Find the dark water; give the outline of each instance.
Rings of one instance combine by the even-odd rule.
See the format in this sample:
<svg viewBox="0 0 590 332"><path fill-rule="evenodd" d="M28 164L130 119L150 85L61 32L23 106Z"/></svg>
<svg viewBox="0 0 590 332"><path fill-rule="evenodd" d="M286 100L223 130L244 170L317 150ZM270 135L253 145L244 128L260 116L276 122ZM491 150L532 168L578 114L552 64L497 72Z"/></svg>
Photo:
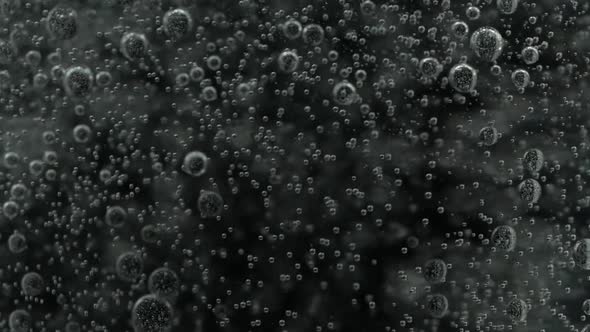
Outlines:
<svg viewBox="0 0 590 332"><path fill-rule="evenodd" d="M0 331L306 331L466 332L485 331L583 331L590 311L590 227L588 107L588 71L590 64L589 1L444 0L286 1L260 0L79 0L1 0L0 5L0 263Z"/></svg>

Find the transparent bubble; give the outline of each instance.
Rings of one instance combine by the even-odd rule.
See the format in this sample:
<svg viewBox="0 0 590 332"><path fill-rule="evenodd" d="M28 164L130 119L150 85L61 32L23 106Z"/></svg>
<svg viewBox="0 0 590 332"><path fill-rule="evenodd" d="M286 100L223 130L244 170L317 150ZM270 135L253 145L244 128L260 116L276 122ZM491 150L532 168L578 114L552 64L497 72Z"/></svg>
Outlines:
<svg viewBox="0 0 590 332"><path fill-rule="evenodd" d="M506 251L513 251L516 246L517 236L516 232L512 226L506 225L502 225L495 228L492 233L490 240L493 246L501 250Z"/></svg>
<svg viewBox="0 0 590 332"><path fill-rule="evenodd" d="M148 287L149 291L158 297L163 298L169 301L174 301L179 294L180 290L180 280L178 276L175 272L170 269L166 267L161 267L156 269L152 272L148 278Z"/></svg>
<svg viewBox="0 0 590 332"><path fill-rule="evenodd" d="M12 77L10 73L6 70L0 70L0 88L3 89L8 89L12 84Z"/></svg>
<svg viewBox="0 0 590 332"><path fill-rule="evenodd" d="M147 55L147 51L149 47L149 43L147 39L144 34L133 32L128 32L123 35L120 42L120 51L128 60L135 61L145 57Z"/></svg>
<svg viewBox="0 0 590 332"><path fill-rule="evenodd" d="M19 254L23 252L27 249L27 243L26 239L24 235L18 232L15 232L9 236L7 243L10 252L15 254Z"/></svg>
<svg viewBox="0 0 590 332"><path fill-rule="evenodd" d="M121 206L115 205L117 206L112 206L107 208L105 215L105 220L106 224L112 227L116 227L116 228L124 226L127 220L128 216L127 212Z"/></svg>
<svg viewBox="0 0 590 332"><path fill-rule="evenodd" d="M206 191L202 191L198 198L197 203L198 209L202 217L207 218L212 218L221 215L223 207L223 199L220 194L212 191L208 191L204 190Z"/></svg>
<svg viewBox="0 0 590 332"><path fill-rule="evenodd" d="M456 38L462 39L466 37L469 33L469 27L466 22L460 21L455 21L451 26L451 31Z"/></svg>
<svg viewBox="0 0 590 332"><path fill-rule="evenodd" d="M206 155L199 151L192 151L187 154L184 159L182 166L182 170L189 175L197 177L202 175L206 172L208 163L208 159Z"/></svg>
<svg viewBox="0 0 590 332"><path fill-rule="evenodd" d="M14 46L16 50L23 48L31 48L31 35L25 25L21 23L17 23L13 28L9 36L10 43Z"/></svg>
<svg viewBox="0 0 590 332"><path fill-rule="evenodd" d="M15 183L17 184L12 185L10 191L10 195L12 199L17 200L22 200L26 198L28 194L28 189L24 184L20 183Z"/></svg>
<svg viewBox="0 0 590 332"><path fill-rule="evenodd" d="M145 295L136 301L132 309L132 322L135 332L167 332L171 330L173 318L173 310L170 304L165 300L152 295Z"/></svg>
<svg viewBox="0 0 590 332"><path fill-rule="evenodd" d="M470 20L475 20L479 19L481 14L480 9L474 6L469 6L466 10L466 17Z"/></svg>
<svg viewBox="0 0 590 332"><path fill-rule="evenodd" d="M56 51L48 54L46 60L47 58L47 62L52 66L58 65L62 61L62 57L60 53L61 52Z"/></svg>
<svg viewBox="0 0 590 332"><path fill-rule="evenodd" d="M495 29L491 27L481 27L474 32L471 37L470 42L470 47L475 54L480 58L486 61L494 62L501 54L504 46L504 42L502 37L500 33Z"/></svg>
<svg viewBox="0 0 590 332"><path fill-rule="evenodd" d="M304 42L315 46L319 45L323 42L325 34L324 30L320 25L316 24L310 24L305 26L302 33L303 38Z"/></svg>
<svg viewBox="0 0 590 332"><path fill-rule="evenodd" d="M458 64L453 66L449 72L449 83L456 91L460 92L465 93L473 91L477 83L477 73L474 68L467 64Z"/></svg>
<svg viewBox="0 0 590 332"><path fill-rule="evenodd" d="M30 174L37 177L41 175L45 169L45 163L41 160L34 159L36 160L32 160L29 164L29 170Z"/></svg>
<svg viewBox="0 0 590 332"><path fill-rule="evenodd" d="M521 51L521 55L523 60L525 64L530 65L534 64L538 61L540 57L539 52L537 48L531 46L527 46Z"/></svg>
<svg viewBox="0 0 590 332"><path fill-rule="evenodd" d="M7 65L12 63L13 62L17 52L15 46L10 42L3 39L0 39L0 64Z"/></svg>
<svg viewBox="0 0 590 332"><path fill-rule="evenodd" d="M191 32L193 25L193 19L190 13L184 9L178 8L166 12L163 18L163 25L164 31L167 36L176 40L182 38L186 36Z"/></svg>
<svg viewBox="0 0 590 332"><path fill-rule="evenodd" d="M222 61L220 57L217 55L211 55L206 59L207 68L213 71L216 71L220 69L222 65Z"/></svg>
<svg viewBox="0 0 590 332"><path fill-rule="evenodd" d="M36 74L35 74L33 78L33 84L35 88L42 89L46 87L50 80L50 79L47 74L41 72Z"/></svg>
<svg viewBox="0 0 590 332"><path fill-rule="evenodd" d="M150 224L151 225L145 225L141 230L140 234L141 238L144 242L152 244L157 242L160 238L161 234L160 230L155 226Z"/></svg>
<svg viewBox="0 0 590 332"><path fill-rule="evenodd" d="M66 70L60 65L55 65L50 69L50 73L51 77L54 81L58 81L63 80Z"/></svg>
<svg viewBox="0 0 590 332"><path fill-rule="evenodd" d="M431 78L437 78L440 73L441 73L443 68L439 61L435 58L431 57L428 57L421 59L418 66L419 67L419 71L426 77Z"/></svg>
<svg viewBox="0 0 590 332"><path fill-rule="evenodd" d="M446 296L441 294L434 294L428 296L426 302L426 309L431 316L435 318L441 318L445 316L448 312L449 306L448 300Z"/></svg>
<svg viewBox="0 0 590 332"><path fill-rule="evenodd" d="M518 0L497 0L496 3L497 8L500 13L507 15L513 14L517 9L518 5Z"/></svg>
<svg viewBox="0 0 590 332"><path fill-rule="evenodd" d="M5 167L11 169L17 168L20 163L21 159L21 158L19 154L11 151L12 152L7 152L4 154L3 161Z"/></svg>
<svg viewBox="0 0 590 332"><path fill-rule="evenodd" d="M218 99L217 89L215 87L211 86L206 86L208 87L203 88L202 93L203 99L208 102L212 102Z"/></svg>
<svg viewBox="0 0 590 332"><path fill-rule="evenodd" d="M79 104L74 107L74 114L78 116L82 116L86 115L86 107L84 105L80 104Z"/></svg>
<svg viewBox="0 0 590 332"><path fill-rule="evenodd" d="M350 105L356 101L358 97L356 89L354 85L347 81L343 81L336 84L333 89L332 94L334 100L337 104L345 106Z"/></svg>
<svg viewBox="0 0 590 332"><path fill-rule="evenodd" d="M185 73L179 73L175 78L175 84L180 87L184 87L188 85L189 84L191 79L190 80L189 74Z"/></svg>
<svg viewBox="0 0 590 332"><path fill-rule="evenodd" d="M195 66L191 68L189 72L189 75L192 81L197 82L198 82L202 81L205 77L205 71L202 67L196 66Z"/></svg>
<svg viewBox="0 0 590 332"><path fill-rule="evenodd" d="M44 144L49 145L53 144L56 142L57 138L55 132L53 131L47 130L49 131L44 131L42 134L42 139Z"/></svg>
<svg viewBox="0 0 590 332"><path fill-rule="evenodd" d="M238 85L235 90L235 94L238 99L243 100L247 98L251 95L252 91L252 87L247 83L243 82Z"/></svg>
<svg viewBox="0 0 590 332"><path fill-rule="evenodd" d="M77 143L81 143L81 144L89 142L89 141L92 136L92 129L87 125L83 124L79 124L74 127L73 132L73 137L75 142Z"/></svg>
<svg viewBox="0 0 590 332"><path fill-rule="evenodd" d="M511 79L516 88L520 89L524 89L525 88L529 85L530 81L530 75L527 70L522 69L518 69L512 72Z"/></svg>
<svg viewBox="0 0 590 332"><path fill-rule="evenodd" d="M367 79L368 75L366 71L362 69L360 69L355 72L355 80L358 81L365 81Z"/></svg>
<svg viewBox="0 0 590 332"><path fill-rule="evenodd" d="M534 179L526 179L519 184L518 189L520 197L523 201L530 203L536 203L540 199L541 193L541 187L538 181Z"/></svg>
<svg viewBox="0 0 590 332"><path fill-rule="evenodd" d="M432 283L441 283L446 280L447 270L447 266L445 262L441 259L430 259L424 264L423 269L423 276L426 281Z"/></svg>
<svg viewBox="0 0 590 332"><path fill-rule="evenodd" d="M298 38L302 35L302 31L303 29L302 25L299 21L292 19L290 19L283 24L283 33L285 37L291 40L294 40Z"/></svg>
<svg viewBox="0 0 590 332"><path fill-rule="evenodd" d="M367 16L371 16L375 15L377 8L376 4L372 1L370 0L366 0L360 3L360 11L363 15Z"/></svg>
<svg viewBox="0 0 590 332"><path fill-rule="evenodd" d="M116 262L116 272L120 279L125 281L132 282L136 281L142 273L143 269L143 259L139 253L132 251L123 253L119 256Z"/></svg>
<svg viewBox="0 0 590 332"><path fill-rule="evenodd" d="M99 180L104 183L108 183L110 182L112 178L112 174L110 170L108 169L102 169L99 173Z"/></svg>
<svg viewBox="0 0 590 332"><path fill-rule="evenodd" d="M48 14L46 20L46 28L50 35L55 38L61 40L66 40L74 38L78 32L78 17L77 13L74 9L66 7L61 7L59 6L52 9Z"/></svg>
<svg viewBox="0 0 590 332"><path fill-rule="evenodd" d="M71 96L78 97L82 97L87 95L91 90L93 83L93 74L88 68L80 66L75 66L66 70L63 80L64 87L67 93Z"/></svg>
<svg viewBox="0 0 590 332"><path fill-rule="evenodd" d="M57 163L58 159L57 153L55 151L51 151L47 150L49 151L44 151L43 156L43 160L46 164L50 165L54 165Z"/></svg>
<svg viewBox="0 0 590 332"><path fill-rule="evenodd" d="M500 76L502 73L502 67L498 65L493 65L490 67L490 71L492 75L496 76Z"/></svg>
<svg viewBox="0 0 590 332"><path fill-rule="evenodd" d="M97 86L102 87L104 87L108 86L112 83L113 79L111 73L107 71L101 71L96 74L96 82Z"/></svg>
<svg viewBox="0 0 590 332"><path fill-rule="evenodd" d="M43 278L39 273L35 272L29 272L22 276L21 283L21 288L25 296L34 297L41 295L44 292L45 282Z"/></svg>
<svg viewBox="0 0 590 332"><path fill-rule="evenodd" d="M582 309L585 315L590 315L590 298L585 300L584 300L582 304Z"/></svg>
<svg viewBox="0 0 590 332"><path fill-rule="evenodd" d="M544 160L544 155L542 151L538 149L534 148L535 149L530 149L526 151L523 157L523 164L524 168L530 172L536 172L540 171L543 166Z"/></svg>
<svg viewBox="0 0 590 332"><path fill-rule="evenodd" d="M506 308L506 312L508 316L512 321L519 322L523 322L527 319L528 308L527 304L522 300L518 299L513 299L508 303Z"/></svg>
<svg viewBox="0 0 590 332"><path fill-rule="evenodd" d="M3 204L2 208L4 216L8 218L9 219L13 219L17 217L19 213L20 208L18 204L14 201L8 201Z"/></svg>
<svg viewBox="0 0 590 332"><path fill-rule="evenodd" d="M25 59L26 63L33 67L38 67L40 64L42 60L42 56L40 52L36 50L29 50L25 55Z"/></svg>
<svg viewBox="0 0 590 332"><path fill-rule="evenodd" d="M572 254L572 258L577 266L582 269L586 270L590 270L590 239L583 239L576 242L573 248Z"/></svg>
<svg viewBox="0 0 590 332"><path fill-rule="evenodd" d="M48 169L45 173L45 179L49 181L55 181L57 178L57 171L54 169Z"/></svg>
<svg viewBox="0 0 590 332"><path fill-rule="evenodd" d="M279 56L278 57L278 63L279 69L283 72L287 73L291 73L295 71L297 68L299 64L299 58L297 54L293 51L289 50L284 50L286 51L281 52Z"/></svg>
<svg viewBox="0 0 590 332"><path fill-rule="evenodd" d="M16 309L11 312L8 318L8 325L11 332L29 332L32 330L33 326L32 318L29 312L25 310L21 309Z"/></svg>
<svg viewBox="0 0 590 332"><path fill-rule="evenodd" d="M480 141L486 146L491 146L497 143L498 139L498 132L496 128L491 126L486 126L481 129L479 133Z"/></svg>

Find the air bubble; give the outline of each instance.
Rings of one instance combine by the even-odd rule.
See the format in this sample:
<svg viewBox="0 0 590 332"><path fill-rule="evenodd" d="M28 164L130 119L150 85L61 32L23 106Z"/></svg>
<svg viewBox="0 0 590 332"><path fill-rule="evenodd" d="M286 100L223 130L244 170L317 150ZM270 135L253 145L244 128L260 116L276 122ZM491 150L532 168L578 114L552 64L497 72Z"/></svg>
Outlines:
<svg viewBox="0 0 590 332"><path fill-rule="evenodd" d="M357 94L356 89L350 82L344 81L336 84L333 89L332 94L334 100L337 104L345 106L351 105L353 103L359 98Z"/></svg>
<svg viewBox="0 0 590 332"><path fill-rule="evenodd" d="M128 216L126 211L121 206L115 205L117 206L112 206L107 209L105 216L105 221L108 226L114 227L118 228L124 226L127 220Z"/></svg>
<svg viewBox="0 0 590 332"><path fill-rule="evenodd" d="M573 260L578 267L584 270L590 270L590 239L583 239L576 242L573 248L572 255Z"/></svg>
<svg viewBox="0 0 590 332"><path fill-rule="evenodd" d="M181 39L186 36L191 32L193 25L193 21L192 17L189 12L183 9L178 8L167 12L163 18L163 27L166 34L171 38L175 40Z"/></svg>
<svg viewBox="0 0 590 332"><path fill-rule="evenodd" d="M27 243L26 239L24 235L18 232L15 232L9 236L7 243L8 243L8 247L10 252L14 254L19 254L23 252L27 249Z"/></svg>
<svg viewBox="0 0 590 332"><path fill-rule="evenodd" d="M278 63L279 69L283 72L287 73L291 73L295 71L297 68L299 64L299 58L297 54L293 51L289 50L284 50L286 51L281 52L278 58Z"/></svg>
<svg viewBox="0 0 590 332"><path fill-rule="evenodd" d="M492 62L496 60L501 54L503 49L504 44L503 39L499 32L495 29L490 27L482 27L475 31L472 35L470 41L470 46L473 51L477 56L483 60Z"/></svg>
<svg viewBox="0 0 590 332"><path fill-rule="evenodd" d="M439 294L428 295L426 303L426 308L428 312L432 317L437 318L443 318L448 313L449 305L448 299L445 295Z"/></svg>
<svg viewBox="0 0 590 332"><path fill-rule="evenodd" d="M544 160L544 155L542 151L538 149L529 149L524 153L523 160L523 165L527 171L532 172L536 172L540 171L543 166Z"/></svg>
<svg viewBox="0 0 590 332"><path fill-rule="evenodd" d="M63 80L64 87L67 93L71 96L78 97L82 97L87 95L91 90L93 83L93 76L92 72L88 68L80 66L75 66L68 69L65 73Z"/></svg>
<svg viewBox="0 0 590 332"><path fill-rule="evenodd" d="M461 21L456 21L458 22L454 22L451 26L451 31L454 36L459 39L462 39L466 37L469 33L469 27L465 22Z"/></svg>
<svg viewBox="0 0 590 332"><path fill-rule="evenodd" d="M75 142L78 143L83 144L89 142L89 141L92 136L92 130L88 125L82 124L80 124L73 128L73 137Z"/></svg>
<svg viewBox="0 0 590 332"><path fill-rule="evenodd" d="M500 13L507 15L513 14L517 10L518 4L518 0L497 0L496 3L497 9L498 9Z"/></svg>
<svg viewBox="0 0 590 332"><path fill-rule="evenodd" d="M207 218L212 218L216 217L220 215L223 209L223 199L220 194L210 191L205 190L201 192L197 201L198 209L202 217Z"/></svg>
<svg viewBox="0 0 590 332"><path fill-rule="evenodd" d="M441 73L443 68L439 61L436 59L432 57L428 57L421 60L420 59L419 65L419 69L422 74L423 75L428 78L437 78L440 73Z"/></svg>
<svg viewBox="0 0 590 332"><path fill-rule="evenodd" d="M22 276L21 283L21 288L25 296L34 297L41 295L43 293L45 286L45 282L43 278L39 273L35 272L29 272Z"/></svg>
<svg viewBox="0 0 590 332"><path fill-rule="evenodd" d="M522 200L528 203L536 203L540 199L541 193L541 187L538 181L534 179L526 179L519 184L518 189L520 197Z"/></svg>
<svg viewBox="0 0 590 332"><path fill-rule="evenodd" d="M173 310L170 304L165 300L152 295L145 295L136 301L132 309L132 321L135 332L167 332L171 330L173 317Z"/></svg>
<svg viewBox="0 0 590 332"><path fill-rule="evenodd" d="M129 282L133 282L137 280L142 273L143 267L143 261L142 257L137 253L132 251L130 252L125 252L119 256L116 262L116 272L120 279Z"/></svg>
<svg viewBox="0 0 590 332"><path fill-rule="evenodd" d="M128 60L135 61L145 57L146 56L149 45L148 41L144 34L133 32L128 32L123 35L120 42L120 51Z"/></svg>
<svg viewBox="0 0 590 332"><path fill-rule="evenodd" d="M423 267L423 274L424 278L427 282L434 283L441 283L445 281L447 273L447 265L443 260L439 259L431 259L426 262Z"/></svg>
<svg viewBox="0 0 590 332"><path fill-rule="evenodd" d="M494 247L504 251L513 251L516 246L517 236L516 232L513 227L507 225L503 225L495 228L492 233L490 241Z"/></svg>
<svg viewBox="0 0 590 332"><path fill-rule="evenodd" d="M302 25L299 21L292 19L290 19L283 24L283 33L285 37L291 40L294 40L299 38L302 34L303 29Z"/></svg>
<svg viewBox="0 0 590 332"><path fill-rule="evenodd" d="M498 139L498 132L496 128L491 126L486 126L481 129L479 133L479 137L481 142L486 146L491 146L497 143Z"/></svg>
<svg viewBox="0 0 590 332"><path fill-rule="evenodd" d="M11 64L13 62L17 52L14 45L10 42L3 39L0 39L0 64L5 65Z"/></svg>
<svg viewBox="0 0 590 332"><path fill-rule="evenodd" d="M161 267L154 270L150 275L148 279L148 287L149 291L158 297L165 299L169 301L173 302L179 294L180 288L180 280L178 276L175 272L170 269L166 267Z"/></svg>
<svg viewBox="0 0 590 332"><path fill-rule="evenodd" d="M10 328L10 332L28 332L32 330L33 326L32 318L29 312L25 310L21 309L16 309L9 314L8 321L8 327Z"/></svg>
<svg viewBox="0 0 590 332"><path fill-rule="evenodd" d="M459 92L465 93L470 92L474 90L477 83L477 73L474 68L467 64L456 64L449 72L449 82L454 89Z"/></svg>
<svg viewBox="0 0 590 332"><path fill-rule="evenodd" d="M540 57L539 52L536 47L528 46L521 51L521 55L523 60L527 65L531 65L537 63Z"/></svg>
<svg viewBox="0 0 590 332"><path fill-rule="evenodd" d="M522 69L518 69L512 72L511 79L516 88L520 89L524 89L525 88L529 85L530 81L530 75L526 70Z"/></svg>
<svg viewBox="0 0 590 332"><path fill-rule="evenodd" d="M74 38L78 32L78 17L77 13L74 9L66 7L56 7L49 12L46 21L46 29L51 35L53 37L60 40L68 40Z"/></svg>
<svg viewBox="0 0 590 332"><path fill-rule="evenodd" d="M323 42L325 33L323 28L320 25L316 24L310 24L306 26L305 27L302 33L304 42L310 44L314 46L318 46L319 45Z"/></svg>
<svg viewBox="0 0 590 332"><path fill-rule="evenodd" d="M510 319L515 322L523 322L527 319L528 309L527 305L523 300L517 299L513 299L507 304L506 311L507 314Z"/></svg>

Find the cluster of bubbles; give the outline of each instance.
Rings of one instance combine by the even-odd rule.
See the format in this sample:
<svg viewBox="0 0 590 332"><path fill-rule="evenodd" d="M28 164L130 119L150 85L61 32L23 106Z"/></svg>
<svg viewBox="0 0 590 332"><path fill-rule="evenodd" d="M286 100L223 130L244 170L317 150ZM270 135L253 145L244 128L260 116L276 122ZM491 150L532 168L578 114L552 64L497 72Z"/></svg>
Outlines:
<svg viewBox="0 0 590 332"><path fill-rule="evenodd" d="M583 293L590 269L590 195L585 185L590 179L589 97L583 92L588 86L590 5L576 1L473 0L262 1L116 0L94 1L0 1L0 141L0 244L2 293L0 327L10 331L132 331L136 332L224 330L241 331L481 331L530 329L536 331L589 331L590 301Z"/></svg>

